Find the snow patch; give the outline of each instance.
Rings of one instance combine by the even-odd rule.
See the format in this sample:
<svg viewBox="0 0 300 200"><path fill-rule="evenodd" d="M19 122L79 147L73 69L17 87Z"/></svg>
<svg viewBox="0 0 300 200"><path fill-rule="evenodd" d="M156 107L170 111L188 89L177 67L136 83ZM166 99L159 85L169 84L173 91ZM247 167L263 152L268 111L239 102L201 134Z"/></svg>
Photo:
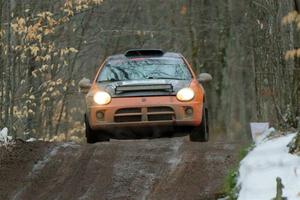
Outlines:
<svg viewBox="0 0 300 200"><path fill-rule="evenodd" d="M141 198L141 200L146 200L151 191L152 185L154 181L156 176L154 175L156 174L150 173L146 173L146 172L142 170L142 174L143 173L147 175L146 177L149 179L143 184L145 184L144 187L145 189Z"/></svg>
<svg viewBox="0 0 300 200"><path fill-rule="evenodd" d="M38 140L35 138L29 138L31 139L27 139L26 142L34 142Z"/></svg>
<svg viewBox="0 0 300 200"><path fill-rule="evenodd" d="M45 155L43 159L39 161L33 166L32 171L30 175L30 176L34 174L38 174L45 166L48 162L49 164L50 159L56 155L60 147L61 146L57 146L55 147L46 155Z"/></svg>
<svg viewBox="0 0 300 200"><path fill-rule="evenodd" d="M70 143L64 143L60 145L55 147L46 155L44 157L42 160L38 161L38 163L33 166L32 173L30 174L36 174L40 172L45 166L48 162L49 163L51 158L55 156L60 148L69 148L67 147L73 148L77 148L81 146L72 142L68 142Z"/></svg>
<svg viewBox="0 0 300 200"><path fill-rule="evenodd" d="M224 162L226 158L224 156L216 154L206 154L205 157L205 159L211 162L212 161L217 161Z"/></svg>
<svg viewBox="0 0 300 200"><path fill-rule="evenodd" d="M63 143L61 146L61 147L66 148L70 147L71 148L79 148L80 146L81 145L74 143L76 142L66 142L68 143Z"/></svg>
<svg viewBox="0 0 300 200"><path fill-rule="evenodd" d="M179 152L180 147L182 146L183 142L182 140L176 140L176 142L174 144L171 148L173 152L168 161L168 164L170 164L170 171L173 172L182 160L182 156Z"/></svg>
<svg viewBox="0 0 300 200"><path fill-rule="evenodd" d="M291 134L270 140L262 139L256 146L241 162L239 173L238 184L241 188L239 195L238 200L268 200L274 198L276 195L276 177L280 177L284 186L283 192L283 196L287 197L290 200L300 200L299 192L300 194L300 157L288 153L289 150L287 146L296 134ZM269 130L265 135L274 130Z"/></svg>
<svg viewBox="0 0 300 200"><path fill-rule="evenodd" d="M79 196L79 200L82 200L91 199L90 195L93 193L94 193L95 189L93 185L92 187L89 187L87 191L80 197Z"/></svg>
<svg viewBox="0 0 300 200"><path fill-rule="evenodd" d="M180 157L178 158L171 158L168 162L170 165L171 163L171 169L177 168L176 167L182 160L182 158Z"/></svg>

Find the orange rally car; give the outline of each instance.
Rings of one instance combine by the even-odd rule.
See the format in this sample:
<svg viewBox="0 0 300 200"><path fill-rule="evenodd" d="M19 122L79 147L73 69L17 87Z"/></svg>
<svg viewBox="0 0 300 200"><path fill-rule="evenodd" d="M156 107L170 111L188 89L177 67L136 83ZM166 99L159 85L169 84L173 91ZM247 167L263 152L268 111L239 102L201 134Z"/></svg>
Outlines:
<svg viewBox="0 0 300 200"><path fill-rule="evenodd" d="M79 83L80 89L86 96L86 112L85 117L86 133L87 143L93 143L100 141L108 141L112 134L129 129L134 131L138 128L142 128L141 130L172 128L175 130L181 128L189 133L191 141L208 141L209 136L208 119L208 110L205 103L205 92L201 83L210 81L212 78L208 73L202 73L197 77L185 58L180 54L176 53L164 52L161 50L150 50L138 49L128 51L124 54L110 56L104 62L99 69L93 82L87 79L82 79Z"/></svg>

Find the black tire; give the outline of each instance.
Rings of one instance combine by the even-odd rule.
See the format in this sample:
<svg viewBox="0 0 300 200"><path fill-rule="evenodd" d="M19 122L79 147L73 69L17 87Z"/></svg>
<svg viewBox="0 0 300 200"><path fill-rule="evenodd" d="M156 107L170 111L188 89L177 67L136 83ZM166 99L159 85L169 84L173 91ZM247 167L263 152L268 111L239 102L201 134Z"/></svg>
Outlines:
<svg viewBox="0 0 300 200"><path fill-rule="evenodd" d="M86 118L85 116L85 130L87 143L92 144L96 143L97 141L97 139L95 131L91 129L91 128L87 119Z"/></svg>
<svg viewBox="0 0 300 200"><path fill-rule="evenodd" d="M95 142L100 142L109 141L109 138L102 135L97 132L99 131L96 131L91 128L87 119L85 115L85 123L86 129L85 127L86 133L86 139L87 143L92 144L97 143Z"/></svg>
<svg viewBox="0 0 300 200"><path fill-rule="evenodd" d="M202 121L200 125L194 128L193 129L190 134L190 141L197 142L207 142L209 139L209 131L208 114L208 110L205 106L204 110L203 108Z"/></svg>

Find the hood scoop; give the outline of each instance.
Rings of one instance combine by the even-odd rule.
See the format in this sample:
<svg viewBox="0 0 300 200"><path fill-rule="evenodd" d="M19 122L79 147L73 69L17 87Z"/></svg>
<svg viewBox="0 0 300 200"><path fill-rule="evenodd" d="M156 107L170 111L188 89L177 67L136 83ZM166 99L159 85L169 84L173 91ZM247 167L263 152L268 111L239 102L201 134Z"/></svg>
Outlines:
<svg viewBox="0 0 300 200"><path fill-rule="evenodd" d="M172 92L174 91L173 88L172 84L156 84L146 85L142 84L138 85L134 84L135 85L122 85L116 86L115 91L116 94L119 94L129 92L133 92L150 91L163 91Z"/></svg>

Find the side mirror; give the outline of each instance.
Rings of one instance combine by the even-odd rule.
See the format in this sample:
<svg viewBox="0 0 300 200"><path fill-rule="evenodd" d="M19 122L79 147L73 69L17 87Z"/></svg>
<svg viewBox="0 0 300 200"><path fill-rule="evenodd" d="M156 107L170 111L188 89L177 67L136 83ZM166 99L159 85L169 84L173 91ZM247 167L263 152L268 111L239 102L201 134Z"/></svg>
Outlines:
<svg viewBox="0 0 300 200"><path fill-rule="evenodd" d="M200 75L199 73L198 80L200 83L205 83L211 81L213 79L211 75L208 73L201 73Z"/></svg>
<svg viewBox="0 0 300 200"><path fill-rule="evenodd" d="M80 80L79 85L81 92L85 94L88 93L88 92L90 89L92 85L90 80L86 78L82 78L84 79Z"/></svg>

